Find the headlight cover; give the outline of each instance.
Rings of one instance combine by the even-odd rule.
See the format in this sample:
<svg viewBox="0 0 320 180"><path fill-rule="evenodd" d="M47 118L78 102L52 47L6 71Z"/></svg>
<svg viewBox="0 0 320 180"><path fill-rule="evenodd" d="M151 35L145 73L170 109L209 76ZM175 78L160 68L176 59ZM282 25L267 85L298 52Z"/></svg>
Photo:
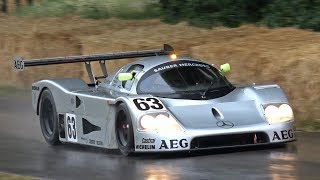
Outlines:
<svg viewBox="0 0 320 180"><path fill-rule="evenodd" d="M288 104L272 104L265 106L264 110L265 116L268 122L271 124L279 123L289 121L294 119L294 117L292 109Z"/></svg>
<svg viewBox="0 0 320 180"><path fill-rule="evenodd" d="M181 127L172 115L171 115L167 113L152 113L148 114L142 115L139 121L139 128L137 129L144 131L157 131L157 132L161 131L170 132L183 131L182 127Z"/></svg>

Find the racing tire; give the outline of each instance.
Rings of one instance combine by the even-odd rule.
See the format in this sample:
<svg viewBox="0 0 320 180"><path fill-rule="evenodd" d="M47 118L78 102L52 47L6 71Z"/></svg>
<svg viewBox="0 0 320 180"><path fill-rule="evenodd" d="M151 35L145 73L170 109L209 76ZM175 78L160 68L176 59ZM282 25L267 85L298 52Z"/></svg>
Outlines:
<svg viewBox="0 0 320 180"><path fill-rule="evenodd" d="M129 156L133 155L134 151L134 136L132 122L131 118L130 113L127 107L124 103L121 103L121 104L117 106L116 111L115 118L116 116L115 127L116 139L118 147L121 153L125 156Z"/></svg>
<svg viewBox="0 0 320 180"><path fill-rule="evenodd" d="M55 104L54 101L51 91L49 89L45 89L42 93L39 106L40 107L39 111L40 115L40 124L42 133L47 143L51 145L56 145L60 144L59 138L58 125L58 117Z"/></svg>

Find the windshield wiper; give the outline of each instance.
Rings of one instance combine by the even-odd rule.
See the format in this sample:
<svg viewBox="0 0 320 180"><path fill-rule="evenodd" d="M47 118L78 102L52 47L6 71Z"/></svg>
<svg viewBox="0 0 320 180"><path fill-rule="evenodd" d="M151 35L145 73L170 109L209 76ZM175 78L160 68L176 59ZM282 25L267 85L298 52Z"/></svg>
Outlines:
<svg viewBox="0 0 320 180"><path fill-rule="evenodd" d="M201 97L204 98L206 98L206 95L208 92L213 86L217 81L213 80L209 82L211 83L210 84L208 88L202 93L201 92Z"/></svg>

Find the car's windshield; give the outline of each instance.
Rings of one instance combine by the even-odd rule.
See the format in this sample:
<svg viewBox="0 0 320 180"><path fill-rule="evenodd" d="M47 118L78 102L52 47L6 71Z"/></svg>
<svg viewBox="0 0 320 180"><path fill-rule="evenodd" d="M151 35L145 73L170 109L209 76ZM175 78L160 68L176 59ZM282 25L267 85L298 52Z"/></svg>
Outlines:
<svg viewBox="0 0 320 180"><path fill-rule="evenodd" d="M172 62L168 62L155 67L150 70L143 75L138 84L137 90L138 94L150 94L163 97L182 98L194 99L213 98L220 97L232 91L234 88L218 70L211 66L207 64L201 62L191 61L174 61Z"/></svg>

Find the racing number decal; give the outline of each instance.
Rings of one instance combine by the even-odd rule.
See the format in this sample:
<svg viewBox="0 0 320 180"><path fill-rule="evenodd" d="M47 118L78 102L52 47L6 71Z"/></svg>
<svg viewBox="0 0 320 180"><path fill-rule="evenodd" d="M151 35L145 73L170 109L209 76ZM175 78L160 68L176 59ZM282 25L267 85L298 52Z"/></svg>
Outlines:
<svg viewBox="0 0 320 180"><path fill-rule="evenodd" d="M150 107L153 109L159 109L157 110L162 109L163 109L163 106L158 99L154 98L147 98L146 101L150 101L152 104Z"/></svg>
<svg viewBox="0 0 320 180"><path fill-rule="evenodd" d="M76 122L76 118L74 114L68 114L67 112L66 116L67 128L67 135L68 141L75 142L77 142L77 137Z"/></svg>
<svg viewBox="0 0 320 180"><path fill-rule="evenodd" d="M75 118L71 117L67 117L68 129L68 135L70 139L76 139L76 133L75 128L76 130L75 123Z"/></svg>
<svg viewBox="0 0 320 180"><path fill-rule="evenodd" d="M159 110L164 108L164 107L161 103L157 98L145 98L147 99L141 98L137 98L139 99L134 99L133 101L136 106L139 110L144 111L151 109L149 108Z"/></svg>

